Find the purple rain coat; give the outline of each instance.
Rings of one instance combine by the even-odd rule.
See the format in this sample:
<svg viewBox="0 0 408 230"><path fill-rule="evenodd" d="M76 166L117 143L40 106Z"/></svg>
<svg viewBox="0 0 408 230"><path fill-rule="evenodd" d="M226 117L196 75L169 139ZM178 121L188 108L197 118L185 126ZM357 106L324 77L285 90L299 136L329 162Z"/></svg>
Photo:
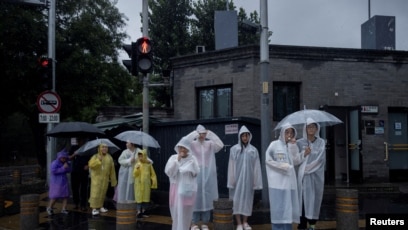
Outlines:
<svg viewBox="0 0 408 230"><path fill-rule="evenodd" d="M49 198L54 199L61 198L65 198L69 197L69 184L68 180L67 173L71 172L71 167L65 168L64 167L65 162L61 162L61 158L65 157L66 159L67 164L68 162L69 156L67 150L63 150L57 154L57 159L52 162L51 165L51 169L49 185Z"/></svg>

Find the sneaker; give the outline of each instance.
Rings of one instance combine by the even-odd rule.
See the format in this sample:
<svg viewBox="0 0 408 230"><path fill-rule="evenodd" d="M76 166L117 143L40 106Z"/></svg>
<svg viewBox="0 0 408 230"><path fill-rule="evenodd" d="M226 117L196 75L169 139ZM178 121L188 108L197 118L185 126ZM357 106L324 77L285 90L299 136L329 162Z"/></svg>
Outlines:
<svg viewBox="0 0 408 230"><path fill-rule="evenodd" d="M193 225L190 230L200 230L200 229L197 225Z"/></svg>
<svg viewBox="0 0 408 230"><path fill-rule="evenodd" d="M98 215L100 214L98 210L97 209L93 209L92 211L92 215L95 215L93 216Z"/></svg>
<svg viewBox="0 0 408 230"><path fill-rule="evenodd" d="M143 218L148 218L149 217L146 212L143 212L141 213Z"/></svg>
<svg viewBox="0 0 408 230"><path fill-rule="evenodd" d="M208 226L206 225L201 225L201 230L209 230Z"/></svg>
<svg viewBox="0 0 408 230"><path fill-rule="evenodd" d="M252 226L251 228L248 223L245 223L243 226L243 230L252 230Z"/></svg>
<svg viewBox="0 0 408 230"><path fill-rule="evenodd" d="M100 212L104 213L108 212L108 209L107 209L103 207L101 209L100 207Z"/></svg>
<svg viewBox="0 0 408 230"><path fill-rule="evenodd" d="M53 209L49 207L48 206L46 210L48 214L49 215L53 215L54 213L53 214Z"/></svg>
<svg viewBox="0 0 408 230"><path fill-rule="evenodd" d="M62 209L61 212L63 214L68 214L68 211L66 209Z"/></svg>
<svg viewBox="0 0 408 230"><path fill-rule="evenodd" d="M243 225L237 225L237 226L236 230L243 230Z"/></svg>

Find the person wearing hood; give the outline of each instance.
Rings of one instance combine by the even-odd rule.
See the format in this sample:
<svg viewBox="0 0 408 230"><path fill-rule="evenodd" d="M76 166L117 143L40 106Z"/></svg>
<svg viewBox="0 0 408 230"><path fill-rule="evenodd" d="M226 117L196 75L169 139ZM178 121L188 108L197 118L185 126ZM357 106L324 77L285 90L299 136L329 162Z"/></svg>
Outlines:
<svg viewBox="0 0 408 230"><path fill-rule="evenodd" d="M208 230L208 226L213 208L213 201L218 199L218 187L215 154L221 150L224 146L224 145L220 138L214 133L201 125L198 125L194 131L187 135L187 138L192 140L191 143L191 149L192 153L197 159L200 169L197 179L198 187L197 196L192 221L195 227L201 219L201 230Z"/></svg>
<svg viewBox="0 0 408 230"><path fill-rule="evenodd" d="M71 162L72 171L71 172L71 184L72 198L74 205L74 209L79 209L79 207L81 211L87 211L88 204L89 184L89 171L88 162L91 156L85 155L81 155L76 151L87 142L87 138L83 137L76 137L76 145L71 146L69 153L69 159Z"/></svg>
<svg viewBox="0 0 408 230"><path fill-rule="evenodd" d="M237 226L236 230L250 230L251 228L248 224L248 217L252 215L253 202L254 196L254 190L258 190L262 189L262 176L259 155L258 151L254 146L250 144L252 137L251 133L246 126L242 126L238 135L238 143L231 147L228 165L227 187L229 188L229 197L233 202L233 215L235 215Z"/></svg>
<svg viewBox="0 0 408 230"><path fill-rule="evenodd" d="M136 164L137 158L137 153L141 150L133 143L127 140L126 144L126 148L121 154L118 159L120 166L118 173L118 185L115 192L116 192L115 201L118 202L135 202L135 190L133 173L134 169L134 165Z"/></svg>
<svg viewBox="0 0 408 230"><path fill-rule="evenodd" d="M296 174L292 157L299 155L299 149L296 143L296 129L289 124L285 124L281 129L279 138L276 140L271 142L266 151L265 161L270 205L270 216L273 230L292 230L292 223L299 223L300 209L298 195Z"/></svg>
<svg viewBox="0 0 408 230"><path fill-rule="evenodd" d="M134 184L135 198L137 205L138 213L138 217L147 217L146 212L145 212L150 202L151 189L157 189L157 177L154 169L152 163L147 156L147 150L143 149L138 152L138 160L134 167L133 175L134 179Z"/></svg>
<svg viewBox="0 0 408 230"><path fill-rule="evenodd" d="M49 205L46 210L49 216L53 214L53 208L55 203L57 199L62 199L62 206L61 213L66 214L68 213L67 209L67 202L70 195L69 188L69 184L67 174L71 172L71 168L68 162L69 156L68 152L64 149L57 154L57 157L51 164L49 188Z"/></svg>
<svg viewBox="0 0 408 230"><path fill-rule="evenodd" d="M315 230L315 225L319 217L321 204L323 198L325 166L326 161L325 140L319 137L320 125L311 118L307 118L303 131L303 137L296 142L301 152L299 160L298 179L299 199L301 206L301 211L300 224L298 225L298 229L307 229L307 223L309 223L309 230Z"/></svg>
<svg viewBox="0 0 408 230"><path fill-rule="evenodd" d="M169 178L170 182L169 195L169 205L172 221L172 230L186 230L190 228L192 215L197 193L197 175L199 174L200 170L196 157L192 155L190 145L191 142L188 138L184 137L175 145L175 150L176 154L172 155L168 160L165 167L165 173Z"/></svg>
<svg viewBox="0 0 408 230"><path fill-rule="evenodd" d="M109 211L103 207L109 183L110 183L113 188L117 185L116 173L113 159L108 152L108 145L104 143L101 143L98 148L98 152L92 156L88 163L90 170L91 181L89 202L92 209L92 215L99 215L100 212L104 213Z"/></svg>

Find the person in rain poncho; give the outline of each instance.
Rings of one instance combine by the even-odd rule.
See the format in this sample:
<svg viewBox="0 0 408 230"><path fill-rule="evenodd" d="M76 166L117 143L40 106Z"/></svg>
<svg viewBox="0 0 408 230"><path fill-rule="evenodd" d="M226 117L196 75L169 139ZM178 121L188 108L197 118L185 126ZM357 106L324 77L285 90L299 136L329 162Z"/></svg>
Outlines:
<svg viewBox="0 0 408 230"><path fill-rule="evenodd" d="M229 196L233 201L233 216L234 214L237 224L237 230L249 230L251 229L247 222L248 216L252 215L253 202L254 196L254 190L258 190L262 189L262 177L258 150L252 145L250 143L252 136L246 126L242 126L238 135L238 144L231 147L228 168L227 186L229 189Z"/></svg>
<svg viewBox="0 0 408 230"><path fill-rule="evenodd" d="M77 137L76 140L77 144L70 147L69 154L69 158L71 162L72 167L71 176L71 185L72 197L74 204L74 209L81 209L81 211L87 211L89 193L88 189L89 185L89 173L88 162L91 156L85 155L81 155L76 151L87 142L87 138L83 137Z"/></svg>
<svg viewBox="0 0 408 230"><path fill-rule="evenodd" d="M324 174L326 158L325 149L325 141L319 137L320 125L310 118L307 118L303 131L303 137L296 142L301 152L300 157L300 163L298 171L298 179L299 199L301 207L301 212L300 223L297 229L307 229L307 222L310 224L309 229L314 229L317 221L319 217L321 204L323 198L324 184Z"/></svg>
<svg viewBox="0 0 408 230"><path fill-rule="evenodd" d="M134 168L133 175L135 183L134 184L135 198L139 214L138 213L139 217L147 217L145 212L150 202L151 189L157 189L157 179L156 174L151 161L147 158L147 150L143 149L138 152L138 160Z"/></svg>
<svg viewBox="0 0 408 230"><path fill-rule="evenodd" d="M191 145L192 154L196 157L200 168L200 172L197 179L198 186L196 203L195 203L193 215L193 229L201 219L201 230L207 230L211 215L211 210L213 210L213 201L218 199L218 187L215 154L223 148L224 144L216 134L200 125L199 124L195 130L186 137L193 138Z"/></svg>
<svg viewBox="0 0 408 230"><path fill-rule="evenodd" d="M133 176L134 166L137 160L137 154L140 150L136 145L127 140L126 145L127 149L122 152L118 159L120 166L118 174L118 185L116 189L116 202L135 201L135 193L134 188L135 190L134 181L135 181Z"/></svg>
<svg viewBox="0 0 408 230"><path fill-rule="evenodd" d="M172 230L185 230L189 229L197 192L197 176L200 171L197 160L191 153L190 144L191 141L184 137L176 144L175 149L176 153L170 157L165 167L165 172L170 181L169 198L169 205L172 221Z"/></svg>
<svg viewBox="0 0 408 230"><path fill-rule="evenodd" d="M57 154L57 157L51 164L49 188L49 205L47 208L47 213L52 216L53 212L53 207L57 199L62 199L62 208L61 213L67 214L68 212L66 209L67 205L67 201L70 195L69 190L69 184L68 180L67 173L71 172L71 168L68 162L69 157L68 152L64 149Z"/></svg>
<svg viewBox="0 0 408 230"><path fill-rule="evenodd" d="M296 173L293 162L293 156L299 155L299 150L296 144L296 130L289 124L285 124L281 129L279 138L276 140L271 142L266 151L265 159L270 205L270 216L273 230L292 230L292 223L299 223L300 209L298 195Z"/></svg>
<svg viewBox="0 0 408 230"><path fill-rule="evenodd" d="M92 156L88 163L90 170L91 179L90 194L89 202L92 209L92 215L97 215L101 212L106 212L109 211L105 208L103 206L107 191L109 183L110 182L111 186L114 187L117 185L116 173L114 165L114 161L108 152L108 147L105 143L101 143L98 148L98 152Z"/></svg>

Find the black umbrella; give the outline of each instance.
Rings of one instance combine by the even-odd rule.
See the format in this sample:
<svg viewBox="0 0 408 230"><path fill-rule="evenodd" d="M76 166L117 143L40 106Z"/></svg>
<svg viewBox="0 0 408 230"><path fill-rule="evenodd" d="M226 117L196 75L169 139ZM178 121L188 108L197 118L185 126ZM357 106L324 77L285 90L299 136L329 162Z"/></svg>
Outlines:
<svg viewBox="0 0 408 230"><path fill-rule="evenodd" d="M46 134L47 136L56 137L60 137L65 138L83 136L93 137L93 136L97 137L101 137L105 136L105 133L92 124L85 122L61 122L52 129Z"/></svg>

